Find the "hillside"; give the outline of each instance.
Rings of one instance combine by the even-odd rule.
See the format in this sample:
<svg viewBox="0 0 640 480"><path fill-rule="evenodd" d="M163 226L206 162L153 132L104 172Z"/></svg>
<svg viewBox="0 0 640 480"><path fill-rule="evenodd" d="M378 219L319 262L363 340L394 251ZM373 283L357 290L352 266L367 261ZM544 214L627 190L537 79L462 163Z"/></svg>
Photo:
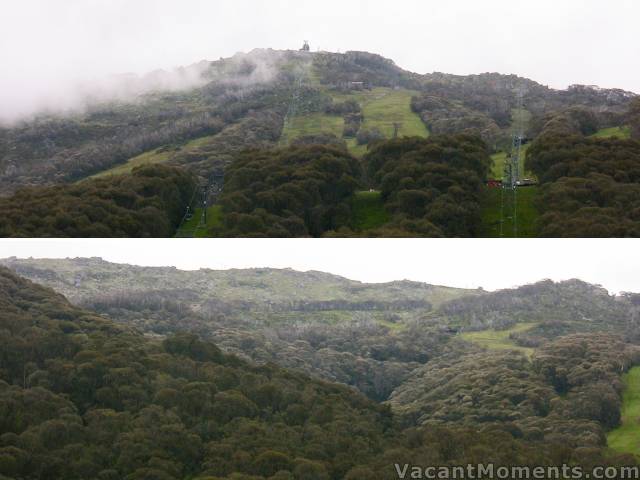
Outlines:
<svg viewBox="0 0 640 480"><path fill-rule="evenodd" d="M406 422L430 425L457 423L475 425L479 424L508 423L525 438L540 437L561 439L568 444L606 445L605 432L620 425L621 393L623 389L619 373L640 361L640 348L625 344L621 337L600 335L567 335L538 349L531 360L521 353L513 351L447 356L437 359L414 371L406 382L393 393L388 403Z"/></svg>
<svg viewBox="0 0 640 480"><path fill-rule="evenodd" d="M550 237L637 237L640 233L638 192L640 192L640 143L624 136L626 129L618 130L618 133L600 130L597 120L592 112L572 109L565 112L547 116L541 122L541 133L531 145L527 157L527 166L540 180L541 187L538 202L540 235ZM640 101L634 101L629 111L629 117L640 118Z"/></svg>
<svg viewBox="0 0 640 480"><path fill-rule="evenodd" d="M638 434L638 424L637 419L640 412L640 367L634 367L628 373L624 375L623 380L625 388L621 413L621 423L620 427L610 432L608 436L608 444L610 448L618 452L627 452L640 457L640 453L637 442Z"/></svg>
<svg viewBox="0 0 640 480"><path fill-rule="evenodd" d="M482 460L499 465L527 464L548 465L634 464L633 458L612 455L605 450L603 431L620 421L620 361L625 367L637 362L637 349L609 336L565 337L538 352L533 367L513 353L507 363L481 352L453 353L428 363L392 400L400 415L343 386L320 381L273 365L256 366L222 352L215 345L183 333L155 339L89 311L70 305L63 296L21 278L0 266L0 408L7 413L0 424L0 475L7 479L80 478L121 479L306 479L397 479L393 463L411 461L421 465L446 464L463 465L477 460L475 452L482 452ZM419 378L424 378L418 392L431 392L421 402L423 415L412 420L400 398L412 395ZM447 374L429 378L428 370L436 372L447 367ZM461 423L459 415L471 408L474 413ZM440 388L428 387L434 381L445 384ZM463 381L468 392L454 386ZM425 408L432 412L431 419L424 417ZM461 366L463 373L452 373Z"/></svg>
<svg viewBox="0 0 640 480"><path fill-rule="evenodd" d="M152 91L127 102L91 103L85 112L58 116L49 114L0 129L0 195L9 196L0 211L21 212L23 200L10 194L23 187L80 183L90 190L105 190L96 179L129 174L137 167L159 164L186 169L207 189L208 204L216 203L227 185L225 176L248 155L260 159L259 151L274 156L296 155L301 146L328 146L349 152L364 168L349 175L354 179L335 205L323 198L304 204L301 218L314 215L314 208L334 212L322 220L323 228L302 228L297 220L268 232L269 219L239 221L223 209L214 224L173 229L162 236L322 236L510 236L514 231L508 205L491 190L474 193L472 227L451 232L428 219L389 219L395 205L384 205L373 214L375 228L363 229L358 213L348 208L363 191L380 192L383 186L368 175L367 155L383 142L406 137L426 138L432 136L465 146L459 135L479 137L486 153L493 156L489 170L480 174L479 182L502 179L513 134L521 134L526 142L540 135L549 116L577 110L593 115L595 142L612 135L636 137L638 117L629 106L636 95L626 91L577 85L563 91L551 89L526 78L495 73L461 76L440 73L418 74L404 70L390 60L368 52L335 53L259 50L197 65L199 85L186 91ZM548 221L538 219L547 192L531 187L519 197L518 236L536 236ZM403 185L403 189L449 204L442 182L427 179L427 183L439 185L437 193L424 186ZM547 171L529 167L522 156L520 180L545 177ZM242 203L241 214L268 208L270 203L261 198ZM281 187L288 194L297 188L279 175L271 188ZM8 229L4 236L19 236L28 227L26 220ZM203 204L195 188L189 206L191 212ZM636 235L634 219L620 231L627 235ZM57 211L44 210L41 215L54 225ZM101 232L102 236L119 236L117 228ZM48 235L64 236L71 235L63 228ZM602 227L589 233L599 236L608 233ZM71 220L79 223L81 215L72 211ZM106 192L104 198L118 206L116 200ZM542 234L556 234L556 229L546 228ZM298 204L282 205L285 213ZM446 174L453 182L460 183L451 172ZM182 223L192 220L186 213ZM185 204L175 206L186 212ZM572 231L582 227L572 224Z"/></svg>
<svg viewBox="0 0 640 480"><path fill-rule="evenodd" d="M195 309L201 309L205 303L236 305L246 311L269 312L292 311L325 311L334 308L345 310L387 310L418 309L428 311L449 300L478 292L469 290L438 286L408 281L401 281L385 284L367 284L322 272L300 272L293 270L260 269L215 271L211 270L185 271L170 267L142 267L110 263L98 258L86 259L82 258L61 260L47 259L10 259L0 259L1 264L32 280L50 287L63 294L72 301L77 302L95 299L106 293L132 293L153 291L186 292L185 297Z"/></svg>
<svg viewBox="0 0 640 480"><path fill-rule="evenodd" d="M406 71L380 56L364 52L349 52L345 54L258 50L213 62L202 62L198 68L204 85L184 92L159 92L142 96L134 103L95 104L84 114L68 117L43 116L0 131L0 177L6 193L22 185L66 182L108 170L131 159L133 165L158 162L184 165L204 176L225 165L234 150L271 144L286 143L300 134L334 133L341 138L345 118L357 113L362 116L352 136L346 136L350 148L357 153L363 153L354 141L360 125L366 130L378 129L386 139L393 135L393 123L399 123L399 135L428 135L425 125L417 121L421 115L427 126L436 121L423 104L411 102L422 95L448 102L437 114L439 125L452 124L448 127L432 127L439 133L475 128L471 117L483 118L508 135L517 103L515 89L524 88L526 109L535 116L571 106L581 106L596 109L605 127L617 126L633 94L619 90L605 90L577 86L564 91L550 89L530 80L510 75L486 74L464 77L437 73L421 75ZM356 112L341 112L339 106L349 102L358 107ZM127 167L120 167L114 172L125 172Z"/></svg>
<svg viewBox="0 0 640 480"><path fill-rule="evenodd" d="M558 283L548 280L534 284L495 292L480 296L455 299L442 305L439 312L466 331L480 331L488 329L504 330L519 324L537 323L537 327L518 333L517 337L523 346L534 346L563 334L590 332L613 332L624 335L631 339L637 339L637 319L634 314L635 308L629 298L611 296L604 288L576 280Z"/></svg>
<svg viewBox="0 0 640 480"><path fill-rule="evenodd" d="M314 472L323 478L344 476L353 466L365 464L383 450L385 433L389 428L390 412L343 387L323 383L273 367L255 367L222 353L215 346L185 335L168 338L164 342L150 341L138 333L68 304L62 296L19 278L0 267L0 298L2 326L0 376L0 404L4 413L1 426L0 473L5 478L160 478L164 479L225 476L237 472L271 477L276 471ZM303 440L309 430L315 431L314 440ZM355 452L346 457L339 450Z"/></svg>
<svg viewBox="0 0 640 480"><path fill-rule="evenodd" d="M73 302L154 335L165 335L181 331L191 331L213 340L225 351L262 363L273 362L327 379L355 386L373 399L385 399L416 365L446 349L446 340L450 333L442 332L438 324L430 324L422 318L446 300L478 292L407 282L396 282L384 285L369 285L318 272L303 273L287 270L206 271L187 272L169 268L147 268L112 264L95 259L21 261L9 259L1 262L22 275L66 294Z"/></svg>
<svg viewBox="0 0 640 480"><path fill-rule="evenodd" d="M259 363L272 362L329 380L354 386L371 398L380 401L386 400L420 366L444 355L457 355L495 349L521 351L530 356L559 336L578 334L599 334L622 335L631 342L638 342L637 329L638 311L632 296L613 297L601 288L577 281L555 283L548 281L511 290L492 292L462 290L410 282L368 285L319 272L297 272L289 270L182 271L171 268L152 268L113 264L97 259L51 260L28 260L6 259L0 262L24 276L65 294L75 303L155 336L164 336L188 330L212 340L225 351Z"/></svg>
<svg viewBox="0 0 640 480"><path fill-rule="evenodd" d="M48 187L32 187L22 189L12 197L0 199L0 211L4 212L0 219L0 236L5 237L163 237L172 236L179 224L197 186L195 178L183 169L161 165L145 165L137 168L129 175L103 178L78 184L66 184Z"/></svg>

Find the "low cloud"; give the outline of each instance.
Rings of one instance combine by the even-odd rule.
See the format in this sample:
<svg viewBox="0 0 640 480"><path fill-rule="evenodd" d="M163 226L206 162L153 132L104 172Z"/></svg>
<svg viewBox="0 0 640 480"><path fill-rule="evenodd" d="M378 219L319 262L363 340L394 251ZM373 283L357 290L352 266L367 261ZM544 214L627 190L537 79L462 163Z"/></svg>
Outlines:
<svg viewBox="0 0 640 480"><path fill-rule="evenodd" d="M205 60L185 67L180 67L169 70L156 70L143 75L131 73L112 75L101 78L74 82L62 81L58 83L52 80L45 89L39 89L33 85L19 87L17 81L15 89L10 95L5 92L6 98L2 98L2 108L0 112L0 123L4 126L12 126L22 121L28 121L39 115L70 115L83 113L87 108L110 102L130 103L138 101L146 94L154 92L174 92L197 88L213 82L228 86L237 90L248 89L253 86L273 82L277 79L283 65L287 60L287 52L264 49L257 49L247 53L238 53L232 57L213 62ZM306 65L298 63L296 68L309 68L310 64Z"/></svg>
<svg viewBox="0 0 640 480"><path fill-rule="evenodd" d="M68 114L81 113L89 107L107 102L132 102L147 93L161 91L177 91L200 87L208 82L206 74L210 67L210 62L203 61L192 65L171 70L157 70L144 75L138 75L133 73L113 75L97 79L80 81L72 83L52 81L46 89L30 88L17 88L13 95L3 98L3 107L0 111L0 121L5 125L10 125L23 120L27 120L39 114Z"/></svg>

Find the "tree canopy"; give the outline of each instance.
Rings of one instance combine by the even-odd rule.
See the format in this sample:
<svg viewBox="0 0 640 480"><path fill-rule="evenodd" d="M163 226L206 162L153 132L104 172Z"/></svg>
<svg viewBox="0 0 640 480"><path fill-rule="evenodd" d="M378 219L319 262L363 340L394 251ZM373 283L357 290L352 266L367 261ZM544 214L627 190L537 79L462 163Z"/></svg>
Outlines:
<svg viewBox="0 0 640 480"><path fill-rule="evenodd" d="M397 417L387 405L375 403L347 386L326 382L271 364L255 366L188 332L157 338L69 304L63 296L30 282L0 266L0 413L0 475L7 479L190 479L397 479L393 464L458 465L481 462L499 465L626 464L635 460L610 454L604 450L603 430L619 423L621 373L638 362L638 350L617 337L603 334L567 336L541 348L530 363L517 353L484 353L478 348L441 355L419 368L390 404L401 412Z"/></svg>
<svg viewBox="0 0 640 480"><path fill-rule="evenodd" d="M542 183L542 189L537 206L542 214L539 220L540 234L544 236L561 237L636 237L640 235L640 142L618 138L592 138L585 136L594 132L596 127L594 116L585 110L574 109L550 117L544 125L541 134L533 143L527 153L527 168L536 174Z"/></svg>
<svg viewBox="0 0 640 480"><path fill-rule="evenodd" d="M167 237L173 235L192 197L197 185L193 176L181 168L157 165L138 167L131 174L84 181L79 183L47 187L22 188L10 197L0 198L0 236L12 237Z"/></svg>
<svg viewBox="0 0 640 480"><path fill-rule="evenodd" d="M358 186L360 167L359 162L342 148L310 144L275 150L250 150L239 155L229 167L225 175L225 188L220 200L224 210L224 231L219 234L226 236L258 236L289 237L320 236L324 233L350 221L351 213L349 200Z"/></svg>
<svg viewBox="0 0 640 480"><path fill-rule="evenodd" d="M392 223L382 230L381 234L416 236L474 237L477 233L480 221L480 207L479 196L491 163L486 144L477 136L464 134L435 136L428 139L410 138L391 140L378 145L369 152L364 160L370 179L380 188L386 207L393 215Z"/></svg>

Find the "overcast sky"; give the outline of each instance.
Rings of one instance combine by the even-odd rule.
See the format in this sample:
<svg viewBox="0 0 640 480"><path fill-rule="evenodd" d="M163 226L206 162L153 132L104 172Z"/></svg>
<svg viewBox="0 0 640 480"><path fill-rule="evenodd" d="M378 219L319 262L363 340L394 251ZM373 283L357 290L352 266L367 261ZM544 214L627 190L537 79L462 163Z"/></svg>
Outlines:
<svg viewBox="0 0 640 480"><path fill-rule="evenodd" d="M492 290L531 283L548 278L558 281L576 278L604 286L612 293L627 291L640 292L640 246L638 240L501 240L461 239L431 240L427 239L393 240L364 239L352 240L307 239L284 240L215 240L181 239L147 240L102 240L68 239L63 240L3 239L0 243L0 257L37 258L101 257L110 262L149 266L173 266L185 270L247 268L291 268L301 271L315 270L327 272L365 282L379 283L405 279L441 285Z"/></svg>
<svg viewBox="0 0 640 480"><path fill-rule="evenodd" d="M123 72L145 73L151 70L193 63L202 59L215 59L258 47L299 48L305 38L310 40L314 50L319 47L329 51L368 50L393 59L404 68L421 73L437 71L461 74L488 72L516 73L559 88L578 83L624 88L640 93L640 30L636 27L640 13L640 2L636 0L508 0L322 0L2 0L0 19L0 116L9 111L25 113L41 104L64 104L63 100L73 93L75 82Z"/></svg>

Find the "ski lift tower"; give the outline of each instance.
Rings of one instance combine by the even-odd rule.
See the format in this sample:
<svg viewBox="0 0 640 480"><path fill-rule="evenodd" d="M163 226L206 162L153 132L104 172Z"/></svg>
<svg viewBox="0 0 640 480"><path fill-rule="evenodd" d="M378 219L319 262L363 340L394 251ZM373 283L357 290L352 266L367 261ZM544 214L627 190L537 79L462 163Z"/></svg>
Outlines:
<svg viewBox="0 0 640 480"><path fill-rule="evenodd" d="M517 117L514 122L511 155L505 163L505 167L502 198L500 235L504 236L504 224L506 219L505 214L508 214L513 226L513 237L518 238L518 188L520 185L520 166L522 155L522 148L525 128L523 119L524 101L524 87L519 87L516 93L517 97Z"/></svg>
<svg viewBox="0 0 640 480"><path fill-rule="evenodd" d="M521 87L517 93L517 98L518 106L517 113L518 117L515 122L514 129L510 167L508 170L510 174L508 180L510 188L515 189L518 187L520 179L520 162L522 155L522 146L524 135L523 108L524 110L524 91Z"/></svg>

